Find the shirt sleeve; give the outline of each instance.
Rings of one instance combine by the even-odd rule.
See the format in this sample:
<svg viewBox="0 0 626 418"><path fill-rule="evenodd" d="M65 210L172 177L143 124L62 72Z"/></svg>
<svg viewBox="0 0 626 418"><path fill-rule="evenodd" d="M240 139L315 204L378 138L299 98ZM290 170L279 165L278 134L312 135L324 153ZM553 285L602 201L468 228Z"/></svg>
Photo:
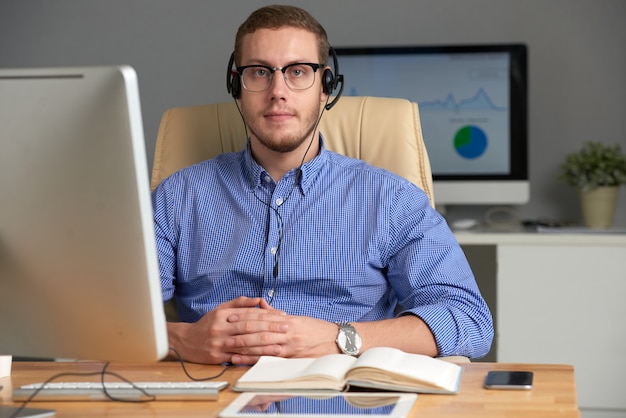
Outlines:
<svg viewBox="0 0 626 418"><path fill-rule="evenodd" d="M388 266L388 276L402 308L398 315L414 314L424 320L433 333L441 356L459 355L475 358L483 357L489 351L494 333L491 313L479 290L474 276L465 255L443 217L433 210L424 194L407 186L398 192L390 210L390 256Z"/></svg>
<svg viewBox="0 0 626 418"><path fill-rule="evenodd" d="M162 293L164 302L170 301L174 294L177 263L176 258L176 242L177 238L173 221L175 216L172 203L172 199L168 199L168 182L164 180L152 193L152 202L153 206L155 235L159 264L159 269Z"/></svg>

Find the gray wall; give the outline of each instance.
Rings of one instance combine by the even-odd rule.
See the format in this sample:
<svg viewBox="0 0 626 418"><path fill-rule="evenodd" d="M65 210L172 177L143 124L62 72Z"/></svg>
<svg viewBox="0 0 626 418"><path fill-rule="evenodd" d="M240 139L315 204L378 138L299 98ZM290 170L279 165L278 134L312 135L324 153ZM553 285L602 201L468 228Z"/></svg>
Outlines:
<svg viewBox="0 0 626 418"><path fill-rule="evenodd" d="M334 46L523 42L529 46L530 87L529 114L531 203L515 208L526 218L549 217L563 219L575 219L581 217L575 191L555 180L557 169L566 154L575 150L586 140L599 140L621 144L626 150L626 0L339 0L287 1L305 7L323 23ZM0 0L0 67L89 65L122 63L133 65L139 74L148 156L151 162L160 115L168 107L230 100L225 88L225 72L236 28L253 9L272 2L264 1L154 0ZM622 189L615 224L626 227L626 190ZM450 214L479 216L485 208L449 208Z"/></svg>

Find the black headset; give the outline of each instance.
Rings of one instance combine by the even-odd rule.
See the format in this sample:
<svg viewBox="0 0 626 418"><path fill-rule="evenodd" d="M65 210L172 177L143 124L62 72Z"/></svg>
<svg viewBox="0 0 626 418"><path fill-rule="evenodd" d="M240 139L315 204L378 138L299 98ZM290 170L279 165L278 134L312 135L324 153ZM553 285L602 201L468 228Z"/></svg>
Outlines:
<svg viewBox="0 0 626 418"><path fill-rule="evenodd" d="M331 69L324 69L322 76L322 82L323 92L328 95L331 95L338 87L340 84L340 89L336 97L329 103L325 105L326 110L330 110L338 100L342 94L344 85L343 82L344 78L342 74L339 74L338 59L334 48L330 47L329 54L332 58L333 62L333 67L337 75L335 75ZM232 95L235 100L239 98L241 93L241 81L240 76L237 72L233 70L234 60L234 52L232 52L228 64L226 85L228 93Z"/></svg>

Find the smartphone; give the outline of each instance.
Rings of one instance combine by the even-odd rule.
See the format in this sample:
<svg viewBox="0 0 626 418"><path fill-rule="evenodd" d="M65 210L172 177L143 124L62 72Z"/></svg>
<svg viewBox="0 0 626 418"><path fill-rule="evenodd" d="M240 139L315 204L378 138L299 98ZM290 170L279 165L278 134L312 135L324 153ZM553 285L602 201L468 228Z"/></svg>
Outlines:
<svg viewBox="0 0 626 418"><path fill-rule="evenodd" d="M489 371L486 377L484 385L485 389L501 389L524 390L528 390L532 389L533 383L533 372L527 371Z"/></svg>

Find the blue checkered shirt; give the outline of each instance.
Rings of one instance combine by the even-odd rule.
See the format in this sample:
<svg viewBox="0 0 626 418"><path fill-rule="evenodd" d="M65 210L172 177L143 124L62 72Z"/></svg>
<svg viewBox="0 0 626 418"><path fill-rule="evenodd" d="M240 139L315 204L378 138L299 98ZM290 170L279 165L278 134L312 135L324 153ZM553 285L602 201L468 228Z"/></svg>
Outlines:
<svg viewBox="0 0 626 418"><path fill-rule="evenodd" d="M162 289L165 302L175 296L180 320L193 323L217 305L240 296L265 297L273 306L290 314L310 316L333 322L350 321L374 321L412 313L423 319L433 332L441 355L484 356L489 350L493 335L492 315L481 295L465 256L443 218L432 209L424 192L408 181L387 171L327 150L321 141L322 147L318 156L302 166L300 175L297 169L287 173L277 184L251 157L248 150L225 154L184 169L164 180L153 193L154 218Z"/></svg>

